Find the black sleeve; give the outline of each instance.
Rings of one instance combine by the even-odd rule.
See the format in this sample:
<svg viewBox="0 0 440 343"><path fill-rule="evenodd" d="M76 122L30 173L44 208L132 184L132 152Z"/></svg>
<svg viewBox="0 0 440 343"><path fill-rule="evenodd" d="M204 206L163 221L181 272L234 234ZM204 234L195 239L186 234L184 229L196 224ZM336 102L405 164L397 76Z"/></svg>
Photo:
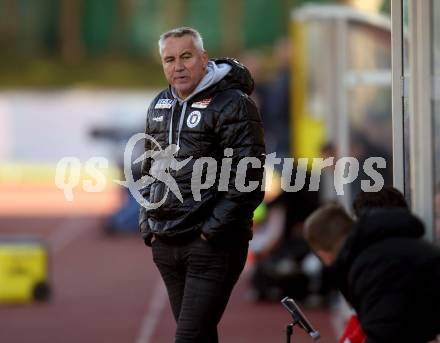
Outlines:
<svg viewBox="0 0 440 343"><path fill-rule="evenodd" d="M148 213L146 209L141 204L139 212L139 230L146 245L151 246L151 240L153 235L148 224ZM146 158L142 163L141 173L141 177L148 175L150 170L151 164L151 158ZM147 186L140 190L141 196L149 202L150 187L151 186ZM150 116L152 111L153 105L156 101L153 101L148 110L146 120L145 133L149 135L148 119ZM145 139L144 147L144 151L152 150L153 148L150 140Z"/></svg>
<svg viewBox="0 0 440 343"><path fill-rule="evenodd" d="M265 155L265 149L263 128L260 115L253 101L247 96L241 93L234 101L225 106L219 114L219 118L216 127L216 133L222 149L231 148L233 149L231 172L227 191L219 192L214 208L210 216L202 227L203 234L209 239L213 238L229 230L233 230L235 223L251 223L253 216L253 212L263 199L264 195L261 185L263 178ZM256 189L250 192L239 192L235 186L235 180L238 173L246 173L246 181L257 181L259 185ZM254 169L248 164L246 170L237 171L237 166L240 160L245 157L256 157L260 162L260 167Z"/></svg>

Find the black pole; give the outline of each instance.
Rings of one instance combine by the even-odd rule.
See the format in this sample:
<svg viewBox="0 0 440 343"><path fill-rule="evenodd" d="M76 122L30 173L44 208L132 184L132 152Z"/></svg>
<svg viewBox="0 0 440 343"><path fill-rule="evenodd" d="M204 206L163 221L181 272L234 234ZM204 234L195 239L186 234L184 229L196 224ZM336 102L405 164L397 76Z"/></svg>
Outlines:
<svg viewBox="0 0 440 343"><path fill-rule="evenodd" d="M286 326L286 341L287 343L291 343L291 338L293 331L293 325L295 324L291 323Z"/></svg>

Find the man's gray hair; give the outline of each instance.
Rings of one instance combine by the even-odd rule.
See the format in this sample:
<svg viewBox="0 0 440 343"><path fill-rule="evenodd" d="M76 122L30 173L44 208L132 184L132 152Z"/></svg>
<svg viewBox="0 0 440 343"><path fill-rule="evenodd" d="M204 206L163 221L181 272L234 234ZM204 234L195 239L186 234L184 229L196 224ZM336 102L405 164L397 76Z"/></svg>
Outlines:
<svg viewBox="0 0 440 343"><path fill-rule="evenodd" d="M180 27L168 31L162 34L161 35L158 42L160 55L162 55L164 46L165 40L171 37L182 37L188 35L192 37L195 45L198 50L203 51L204 51L203 42L203 41L202 37L198 31L192 28L188 27Z"/></svg>

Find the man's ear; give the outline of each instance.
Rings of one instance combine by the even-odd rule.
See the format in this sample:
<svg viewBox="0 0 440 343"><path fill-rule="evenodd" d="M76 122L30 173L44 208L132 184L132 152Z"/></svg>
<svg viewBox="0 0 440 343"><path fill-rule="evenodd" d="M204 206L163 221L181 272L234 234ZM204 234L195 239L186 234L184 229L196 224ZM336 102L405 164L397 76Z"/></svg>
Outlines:
<svg viewBox="0 0 440 343"><path fill-rule="evenodd" d="M328 266L334 263L335 257L334 253L328 251L322 250L317 250L315 253L320 259L324 265Z"/></svg>
<svg viewBox="0 0 440 343"><path fill-rule="evenodd" d="M205 68L206 68L208 63L209 59L208 53L205 51L203 51L202 54L202 60Z"/></svg>

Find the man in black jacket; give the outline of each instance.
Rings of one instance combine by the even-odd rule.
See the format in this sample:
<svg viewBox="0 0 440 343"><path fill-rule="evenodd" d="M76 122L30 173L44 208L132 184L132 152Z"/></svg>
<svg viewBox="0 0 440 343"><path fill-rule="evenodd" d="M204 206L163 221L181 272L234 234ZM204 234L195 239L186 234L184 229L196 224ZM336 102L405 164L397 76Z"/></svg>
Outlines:
<svg viewBox="0 0 440 343"><path fill-rule="evenodd" d="M363 329L367 337L366 343L425 343L435 338L440 332L440 249L436 246L421 240L424 231L423 224L407 210L398 208L388 209L372 209L361 216L355 223L342 208L336 205L327 205L314 212L307 220L305 226L305 236L311 247L324 263L333 268L339 288L347 300L357 312Z"/></svg>
<svg viewBox="0 0 440 343"><path fill-rule="evenodd" d="M218 342L217 325L224 311L233 288L245 264L251 231L253 212L263 198L262 186L264 155L265 151L261 118L250 96L254 83L247 69L235 60L231 59L210 60L204 49L200 34L192 28L178 28L162 34L159 41L159 48L165 76L169 84L151 103L146 120L145 158L141 172L146 186L141 192L145 201L141 208L139 222L141 233L146 244L152 246L153 258L166 285L172 309L177 323L176 342Z"/></svg>

